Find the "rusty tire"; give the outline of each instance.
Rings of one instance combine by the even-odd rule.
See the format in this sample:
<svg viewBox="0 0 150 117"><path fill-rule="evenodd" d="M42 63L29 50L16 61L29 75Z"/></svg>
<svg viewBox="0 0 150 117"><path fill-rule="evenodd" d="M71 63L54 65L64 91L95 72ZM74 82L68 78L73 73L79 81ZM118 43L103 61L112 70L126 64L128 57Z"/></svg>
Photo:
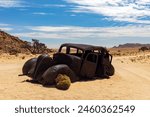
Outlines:
<svg viewBox="0 0 150 117"><path fill-rule="evenodd" d="M107 75L110 76L114 75L115 71L114 67L112 66L114 65L109 64L111 65L107 65L105 66L106 72Z"/></svg>

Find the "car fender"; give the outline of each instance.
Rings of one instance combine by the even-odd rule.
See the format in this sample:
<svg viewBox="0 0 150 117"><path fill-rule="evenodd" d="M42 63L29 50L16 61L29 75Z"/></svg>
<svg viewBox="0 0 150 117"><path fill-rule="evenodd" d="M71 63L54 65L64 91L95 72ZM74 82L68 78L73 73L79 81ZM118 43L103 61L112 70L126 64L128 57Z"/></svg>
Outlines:
<svg viewBox="0 0 150 117"><path fill-rule="evenodd" d="M63 64L58 64L60 65L55 65L49 68L44 72L42 76L43 82L42 84L45 85L51 85L55 84L55 80L58 74L64 74L68 76L69 77L70 77L71 82L74 82L80 80L78 78L74 73L67 65Z"/></svg>

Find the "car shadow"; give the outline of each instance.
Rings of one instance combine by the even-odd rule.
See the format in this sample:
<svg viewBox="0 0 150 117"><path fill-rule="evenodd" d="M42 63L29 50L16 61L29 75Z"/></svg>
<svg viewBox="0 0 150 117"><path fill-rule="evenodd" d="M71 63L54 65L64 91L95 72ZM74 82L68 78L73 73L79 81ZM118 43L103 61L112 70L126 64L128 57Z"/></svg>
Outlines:
<svg viewBox="0 0 150 117"><path fill-rule="evenodd" d="M74 82L72 83L81 82L88 82L96 80L100 80L109 79L110 77L109 78L103 77L96 77L89 79L91 78L80 77L80 80ZM44 87L45 88L56 88L56 86L54 85L43 85L37 81L32 79L29 79L21 81L21 83L28 82L28 83L40 85Z"/></svg>
<svg viewBox="0 0 150 117"><path fill-rule="evenodd" d="M27 82L33 84L41 85L45 88L56 88L55 85L43 85L37 81L36 80L29 79L21 81L21 83Z"/></svg>

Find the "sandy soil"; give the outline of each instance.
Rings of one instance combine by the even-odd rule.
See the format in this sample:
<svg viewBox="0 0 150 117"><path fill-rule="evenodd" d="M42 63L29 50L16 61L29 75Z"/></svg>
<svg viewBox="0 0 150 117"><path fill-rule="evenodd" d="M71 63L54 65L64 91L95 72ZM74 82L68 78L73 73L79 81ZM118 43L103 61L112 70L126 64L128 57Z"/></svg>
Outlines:
<svg viewBox="0 0 150 117"><path fill-rule="evenodd" d="M71 100L69 99L78 100L84 100L90 99L94 100L95 99L100 100L98 99L112 100L125 99L129 100L134 99L139 99L141 100L150 99L150 61L149 54L138 55L139 59L135 56L127 56L115 57L113 60L113 64L115 68L116 72L116 74L109 79L101 79L90 81L85 81L73 83L69 89L70 90L64 91L59 90L54 87L44 87L38 84L32 84L24 81L29 78L25 76L21 77L17 77L19 76L17 75L21 73L21 69L25 61L32 57L35 57L32 55L28 55L10 56L4 54L0 56L0 99L3 100L13 99L14 100L39 100Z"/></svg>

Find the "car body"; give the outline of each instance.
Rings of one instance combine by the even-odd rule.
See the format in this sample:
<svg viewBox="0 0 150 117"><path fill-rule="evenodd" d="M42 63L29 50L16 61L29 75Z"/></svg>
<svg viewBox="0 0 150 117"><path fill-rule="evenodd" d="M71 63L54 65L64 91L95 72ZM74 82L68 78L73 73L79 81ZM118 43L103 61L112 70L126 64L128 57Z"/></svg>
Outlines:
<svg viewBox="0 0 150 117"><path fill-rule="evenodd" d="M59 49L58 52L53 55L53 58L49 57L49 55L44 55L46 54L40 55L36 61L34 57L34 60L31 59L26 62L23 67L23 74L29 76L30 78L31 76L33 80L37 80L41 83L44 82L44 78L46 82L51 80L55 81L54 80L58 73L59 74L69 74L73 82L80 80L81 79L76 77L80 76L79 77L89 78L92 79L92 78L104 76L104 74L108 76L112 76L113 75L115 71L113 65L111 64L112 62L112 55L110 54L109 53L106 48L99 46L94 46L85 44L81 44L65 43L66 44L62 44ZM71 72L71 74L69 73L67 72ZM53 77L52 79L52 75L54 75ZM32 74L31 72L32 70Z"/></svg>
<svg viewBox="0 0 150 117"><path fill-rule="evenodd" d="M114 68L111 63L112 63L112 55L110 55L106 48L99 46L95 46L83 44L78 44L66 43L61 45L58 51L53 57L54 61L57 61L57 64L66 64L78 75L83 77L87 77L91 78L97 76L102 76L103 66L107 67L106 73L108 76L112 76L114 73ZM110 71L107 71L108 70Z"/></svg>

